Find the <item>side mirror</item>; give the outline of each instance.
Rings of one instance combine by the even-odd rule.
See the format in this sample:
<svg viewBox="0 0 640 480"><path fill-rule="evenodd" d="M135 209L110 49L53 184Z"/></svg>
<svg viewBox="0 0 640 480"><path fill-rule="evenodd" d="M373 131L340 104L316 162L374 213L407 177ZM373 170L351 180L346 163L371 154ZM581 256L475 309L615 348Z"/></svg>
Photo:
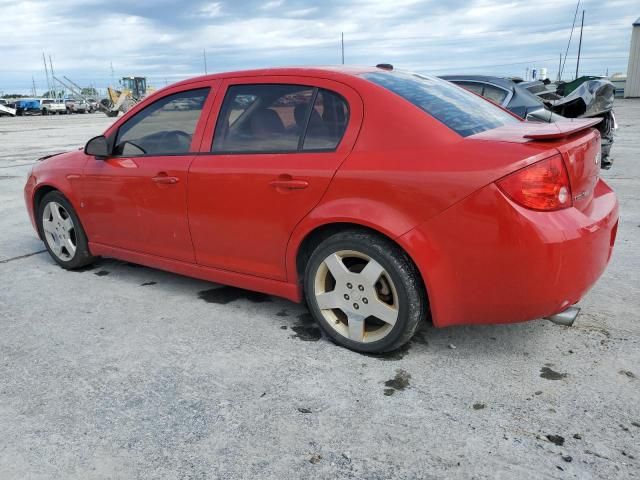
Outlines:
<svg viewBox="0 0 640 480"><path fill-rule="evenodd" d="M105 136L101 135L93 138L89 140L85 146L84 150L85 154L93 156L97 159L106 159L109 155L109 149L107 140Z"/></svg>

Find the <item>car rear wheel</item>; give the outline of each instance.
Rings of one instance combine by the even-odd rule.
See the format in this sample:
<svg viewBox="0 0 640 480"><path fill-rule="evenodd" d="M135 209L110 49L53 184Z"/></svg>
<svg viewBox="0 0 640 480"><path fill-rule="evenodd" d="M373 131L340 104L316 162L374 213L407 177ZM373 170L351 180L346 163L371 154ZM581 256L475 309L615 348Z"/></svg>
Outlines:
<svg viewBox="0 0 640 480"><path fill-rule="evenodd" d="M423 284L415 266L405 253L395 243L370 233L357 231L346 231L331 236L317 247L310 257L305 274L305 294L310 311L323 330L338 344L359 352L380 353L395 350L411 339L427 310Z"/></svg>
<svg viewBox="0 0 640 480"><path fill-rule="evenodd" d="M49 253L56 262L65 269L76 269L92 263L95 259L90 253L86 236L78 217L73 208L66 198L56 190L46 194L40 203L38 211L39 228L46 247Z"/></svg>

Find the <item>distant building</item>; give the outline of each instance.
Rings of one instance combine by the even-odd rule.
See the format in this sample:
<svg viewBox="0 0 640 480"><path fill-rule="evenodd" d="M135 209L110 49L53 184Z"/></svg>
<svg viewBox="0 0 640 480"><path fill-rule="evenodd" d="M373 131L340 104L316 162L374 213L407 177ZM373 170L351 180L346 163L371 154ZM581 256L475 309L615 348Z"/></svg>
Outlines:
<svg viewBox="0 0 640 480"><path fill-rule="evenodd" d="M629 55L629 60L627 72L627 78L624 96L627 97L640 97L640 17L633 24L631 43Z"/></svg>

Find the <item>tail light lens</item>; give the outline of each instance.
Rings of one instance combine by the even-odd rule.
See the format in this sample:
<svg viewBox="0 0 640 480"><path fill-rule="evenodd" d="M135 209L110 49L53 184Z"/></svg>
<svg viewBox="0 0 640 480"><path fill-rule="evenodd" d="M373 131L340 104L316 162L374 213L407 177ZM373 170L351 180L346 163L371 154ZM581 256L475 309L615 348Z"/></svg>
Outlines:
<svg viewBox="0 0 640 480"><path fill-rule="evenodd" d="M571 189L568 174L560 155L556 155L548 159L536 163L520 170L498 181L497 185L510 199L522 206L533 210L544 211L552 211L572 207Z"/></svg>

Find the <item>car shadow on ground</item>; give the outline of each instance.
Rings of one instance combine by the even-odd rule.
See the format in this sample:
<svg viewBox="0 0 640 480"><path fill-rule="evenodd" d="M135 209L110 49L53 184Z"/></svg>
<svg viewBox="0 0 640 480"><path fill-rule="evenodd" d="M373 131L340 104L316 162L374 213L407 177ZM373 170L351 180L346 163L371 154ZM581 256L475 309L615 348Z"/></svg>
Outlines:
<svg viewBox="0 0 640 480"><path fill-rule="evenodd" d="M292 339L307 342L334 342L321 331L304 304L297 304L284 299L256 292L200 280L115 259L101 258L91 265L68 273L73 274L90 274L100 277L117 276L119 280L144 288L160 288L175 293L188 295L195 292L195 299L216 305L241 304L253 305L260 304L263 308L264 316L274 325L274 329L286 330ZM542 320L531 322L500 325L461 326L442 328L435 328L430 322L423 322L410 342L393 352L367 355L385 361L395 361L404 359L409 353L413 356L422 352L444 350L458 350L460 354L477 358L502 356L506 357L528 355L526 350L534 348L548 328L566 329Z"/></svg>

